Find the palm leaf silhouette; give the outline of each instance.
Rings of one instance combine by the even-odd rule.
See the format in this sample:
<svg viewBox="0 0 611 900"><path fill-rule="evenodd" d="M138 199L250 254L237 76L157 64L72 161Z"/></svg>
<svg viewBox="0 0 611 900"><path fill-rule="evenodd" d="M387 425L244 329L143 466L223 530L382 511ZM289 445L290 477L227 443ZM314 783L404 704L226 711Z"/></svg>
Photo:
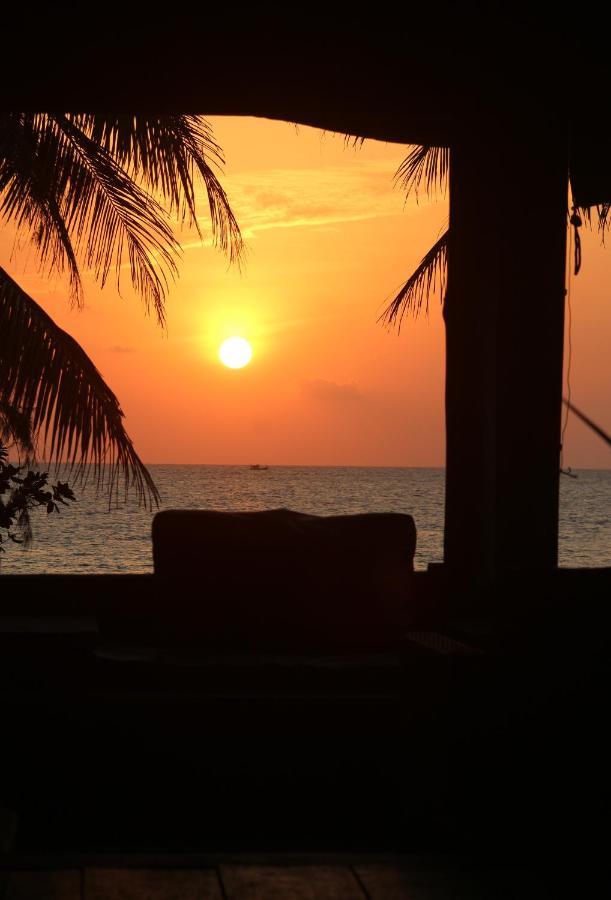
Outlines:
<svg viewBox="0 0 611 900"><path fill-rule="evenodd" d="M35 456L34 438L31 428L31 418L29 413L11 405L3 400L0 400L0 447L9 444L14 444L21 453L25 454L24 464L29 462Z"/></svg>
<svg viewBox="0 0 611 900"><path fill-rule="evenodd" d="M116 273L119 290L122 262L127 261L133 286L148 308L154 309L160 322L164 322L164 306L169 283L175 276L180 247L172 231L169 213L196 227L201 235L195 204L196 175L202 178L208 197L213 239L234 261L239 260L243 247L240 231L225 194L208 160L220 166L223 158L206 122L193 116L156 117L43 114L8 114L0 117L0 216L15 222L23 234L32 239L44 271L68 272L72 300L78 304L82 298L79 263L92 270L103 286L112 270ZM167 212L153 195L168 203Z"/></svg>
<svg viewBox="0 0 611 900"><path fill-rule="evenodd" d="M19 242L29 239L37 252L41 271L67 274L71 302L82 303L81 266L88 268L103 286L114 273L120 291L122 275L128 270L134 289L163 325L168 286L176 274L180 247L174 233L174 221L202 230L197 211L197 185L200 178L208 201L212 241L238 263L244 250L240 230L215 171L224 160L207 122L200 117L185 115L113 115L52 113L0 115L0 218L17 225ZM115 489L120 471L142 499L157 502L157 491L125 431L119 403L83 350L4 272L0 271L0 435L14 442L26 458L34 457L37 443L84 478L92 465L98 481Z"/></svg>
<svg viewBox="0 0 611 900"><path fill-rule="evenodd" d="M400 185L408 197L413 192L417 197L423 184L426 194L433 197L437 192L446 193L450 162L450 150L446 147L437 147L429 145L415 145L400 165L395 174L395 183Z"/></svg>
<svg viewBox="0 0 611 900"><path fill-rule="evenodd" d="M201 236L200 224L196 212L195 175L201 176L207 193L213 240L229 256L231 261L239 262L243 249L241 233L225 192L214 170L225 164L221 149L214 139L210 125L202 117L186 115L168 115L157 117L120 115L104 116L96 114L69 116L72 123L112 156L128 175L161 197L171 213L176 214L180 221L196 228Z"/></svg>
<svg viewBox="0 0 611 900"><path fill-rule="evenodd" d="M116 397L79 344L53 322L49 315L0 268L0 393L4 410L22 411L29 421L30 430L41 442L40 448L49 459L54 458L69 468L75 477L85 481L92 471L99 488L108 488L112 497L118 488L118 478L122 473L127 478L126 485L134 488L140 502L158 504L159 496L151 477L136 452L123 424L123 413Z"/></svg>
<svg viewBox="0 0 611 900"><path fill-rule="evenodd" d="M445 298L445 289L447 282L447 249L449 234L449 228L427 253L399 291L384 310L379 319L386 325L400 327L405 314L410 313L417 317L423 306L428 313L429 298L439 287L442 303ZM413 147L395 173L395 183L405 191L407 199L413 193L417 197L422 189L431 197L447 192L450 164L450 148L423 145ZM578 207L584 222L592 228L594 218L603 237L611 223L611 204L602 204L594 207Z"/></svg>
<svg viewBox="0 0 611 900"><path fill-rule="evenodd" d="M396 326L399 332L404 316L411 311L415 316L420 312L423 303L428 314L429 297L439 288L443 300L445 293L447 266L447 250L449 230L446 230L422 259L419 265L385 309L379 320L391 327Z"/></svg>

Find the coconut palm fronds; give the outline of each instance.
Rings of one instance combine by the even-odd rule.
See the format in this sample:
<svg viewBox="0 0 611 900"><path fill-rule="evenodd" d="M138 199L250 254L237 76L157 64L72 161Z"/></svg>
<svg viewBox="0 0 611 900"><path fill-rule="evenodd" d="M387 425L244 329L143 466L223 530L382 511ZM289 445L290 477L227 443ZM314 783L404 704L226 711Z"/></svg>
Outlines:
<svg viewBox="0 0 611 900"><path fill-rule="evenodd" d="M239 227L215 171L222 168L224 161L222 150L214 138L210 124L201 116L171 114L162 116L79 114L67 116L71 123L110 155L125 172L147 190L160 197L171 214L176 215L181 222L195 227L201 236L201 229L196 210L196 174L201 177L207 193L213 240L234 261L239 261L243 251L243 243Z"/></svg>
<svg viewBox="0 0 611 900"><path fill-rule="evenodd" d="M449 172L450 158L450 150L446 147L438 147L427 145L414 147L400 165L395 174L395 184L399 185L406 193L407 198L413 191L417 199L422 186L428 195L435 195L439 190L442 194L446 193Z"/></svg>
<svg viewBox="0 0 611 900"><path fill-rule="evenodd" d="M418 266L380 316L378 320L390 327L395 326L399 332L406 313L411 312L416 316L421 312L423 305L428 315L429 298L439 288L442 302L444 298L447 272L447 254L448 230L446 230L424 257ZM417 200L422 187L430 195L434 195L439 191L446 192L449 173L450 155L450 148L423 145L413 147L401 164L395 174L395 182L406 192L406 198L414 192Z"/></svg>
<svg viewBox="0 0 611 900"><path fill-rule="evenodd" d="M611 223L611 203L606 203L591 207L578 207L578 213L585 225L589 228L596 226L601 237L604 243L605 237Z"/></svg>
<svg viewBox="0 0 611 900"><path fill-rule="evenodd" d="M0 446L7 444L14 445L20 454L25 454L25 463L35 456L34 438L31 428L31 417L29 412L19 409L0 399Z"/></svg>
<svg viewBox="0 0 611 900"><path fill-rule="evenodd" d="M67 271L71 297L79 304L82 299L82 289L78 264L70 235L64 219L61 191L56 183L56 175L53 165L50 172L44 168L50 162L45 150L45 144L37 124L43 117L10 114L0 116L0 216L6 221L12 221L19 229L19 239L29 237L38 253L41 266L49 271L53 269L62 274Z"/></svg>
<svg viewBox="0 0 611 900"><path fill-rule="evenodd" d="M149 308L154 309L160 322L164 322L164 306L170 281L175 277L180 246L172 231L170 213L198 227L195 205L195 175L201 176L207 191L214 241L235 260L243 251L240 232L226 196L208 160L220 166L223 157L206 122L195 117L175 116L148 119L131 116L110 117L49 114L7 114L0 117L0 216L16 223L22 234L31 237L43 269L68 273L72 301L80 303L83 295L78 265L89 267L103 286L113 271L120 290L122 269L128 268L134 288ZM154 193L169 204L167 212L155 198Z"/></svg>
<svg viewBox="0 0 611 900"><path fill-rule="evenodd" d="M409 312L417 316L424 306L427 313L430 297L439 289L442 303L445 295L447 272L447 249L449 232L448 228L423 258L416 269L378 319L390 327L396 326L399 332L404 316Z"/></svg>
<svg viewBox="0 0 611 900"><path fill-rule="evenodd" d="M91 473L100 489L108 489L111 498L117 495L120 478L124 480L126 490L131 487L145 505L158 503L159 495L149 473L137 454L123 424L123 413L115 396L80 345L69 335L57 326L44 310L16 284L4 270L0 268L0 395L4 408L27 411L31 434L38 438L39 448L48 459L56 460L56 467L66 467L74 478L85 482Z"/></svg>
<svg viewBox="0 0 611 900"><path fill-rule="evenodd" d="M38 114L3 116L0 149L0 212L6 220L13 220L24 234L28 232L44 269L62 272L68 267L72 300L79 304L82 294L78 263L85 264L104 285L111 271L116 272L119 285L122 265L126 257L133 285L148 307L152 305L161 321L169 281L176 273L176 258L179 248L163 209L122 170L107 151L97 145L62 115Z"/></svg>

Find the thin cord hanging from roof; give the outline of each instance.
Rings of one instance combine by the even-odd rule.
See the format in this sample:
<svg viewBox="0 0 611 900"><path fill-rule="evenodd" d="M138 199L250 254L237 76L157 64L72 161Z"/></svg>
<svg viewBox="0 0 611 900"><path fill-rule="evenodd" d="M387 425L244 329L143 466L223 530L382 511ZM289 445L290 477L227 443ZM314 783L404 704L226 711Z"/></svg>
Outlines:
<svg viewBox="0 0 611 900"><path fill-rule="evenodd" d="M564 456L565 436L568 424L571 395L572 334L572 313L571 298L572 276L570 262L567 269L567 287L565 291L567 312L567 366L566 371L567 397L565 401L565 413L561 431L560 458L560 473L574 477L570 467L564 470ZM572 243L573 231L575 236L575 249L574 274L577 275L581 267L581 242L578 229L581 225L581 220L577 213L575 206L573 206L573 212L570 219L570 223L573 227L572 232L569 228L569 241L568 256L569 262L572 254Z"/></svg>
<svg viewBox="0 0 611 900"><path fill-rule="evenodd" d="M573 204L572 210L572 214L570 218L570 223L573 227L574 231L575 248L574 271L574 275L578 274L580 270L582 261L582 255L581 242L579 230L582 224L582 220L576 208Z"/></svg>

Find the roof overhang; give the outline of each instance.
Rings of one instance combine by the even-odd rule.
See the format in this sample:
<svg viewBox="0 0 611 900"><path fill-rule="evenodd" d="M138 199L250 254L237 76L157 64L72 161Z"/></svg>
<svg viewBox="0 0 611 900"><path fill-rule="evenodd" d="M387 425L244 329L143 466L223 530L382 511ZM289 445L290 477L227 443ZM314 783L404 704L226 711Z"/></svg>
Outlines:
<svg viewBox="0 0 611 900"><path fill-rule="evenodd" d="M596 61L576 77L574 59L584 60L585 39L513 19L500 27L471 29L464 13L446 25L415 17L409 9L406 15L385 18L382 27L368 16L336 24L306 19L300 26L267 12L245 18L236 12L236 23L216 21L184 18L153 30L142 25L118 28L114 22L83 27L77 37L58 32L56 22L52 39L39 23L37 36L28 21L24 42L7 40L3 63L0 109L19 111L50 110L117 112L189 112L210 115L243 115L285 120L360 137L405 144L451 145L474 127L484 135L488 122L508 109L517 121L524 110L525 133L533 116L548 115L566 117L573 181L584 206L611 200L611 125L605 115L608 74L606 63Z"/></svg>

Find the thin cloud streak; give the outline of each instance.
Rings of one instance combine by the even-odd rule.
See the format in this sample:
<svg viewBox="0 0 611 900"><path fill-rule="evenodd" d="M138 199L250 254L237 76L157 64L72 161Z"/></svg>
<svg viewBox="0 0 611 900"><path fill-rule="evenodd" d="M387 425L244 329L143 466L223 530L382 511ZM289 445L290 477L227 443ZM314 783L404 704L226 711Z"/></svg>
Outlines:
<svg viewBox="0 0 611 900"><path fill-rule="evenodd" d="M260 231L279 228L301 228L324 227L391 216L402 216L406 210L405 198L393 185L393 174L386 161L377 160L364 163L298 169L278 169L245 173L227 178L227 190L245 238L252 238ZM407 203L411 211L425 208L427 204ZM199 241L182 244L183 249L202 245ZM201 222L204 230L206 226L206 215L202 213Z"/></svg>

